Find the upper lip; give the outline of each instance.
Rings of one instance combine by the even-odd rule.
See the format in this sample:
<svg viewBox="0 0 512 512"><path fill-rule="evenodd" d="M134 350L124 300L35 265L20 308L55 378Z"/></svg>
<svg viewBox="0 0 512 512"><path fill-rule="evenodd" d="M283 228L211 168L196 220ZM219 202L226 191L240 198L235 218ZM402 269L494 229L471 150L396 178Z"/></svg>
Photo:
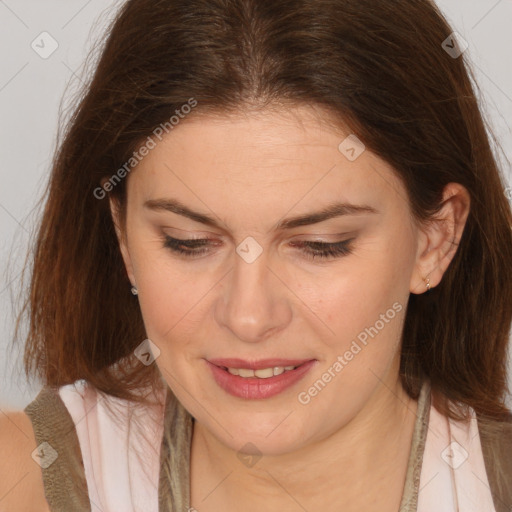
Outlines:
<svg viewBox="0 0 512 512"><path fill-rule="evenodd" d="M312 361L312 359L285 359L275 358L263 359L255 361L250 361L237 358L217 358L213 359L207 359L208 362L219 367L234 368L251 369L255 370L276 367L299 366L307 362Z"/></svg>

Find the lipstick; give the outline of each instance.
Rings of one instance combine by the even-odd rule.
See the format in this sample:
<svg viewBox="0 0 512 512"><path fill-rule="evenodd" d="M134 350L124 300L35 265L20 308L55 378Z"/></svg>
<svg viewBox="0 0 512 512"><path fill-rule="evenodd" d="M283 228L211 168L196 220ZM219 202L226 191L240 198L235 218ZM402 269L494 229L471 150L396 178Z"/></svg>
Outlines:
<svg viewBox="0 0 512 512"><path fill-rule="evenodd" d="M231 358L227 359L215 359L205 360L217 384L225 391L233 396L245 399L265 399L279 394L290 388L305 376L315 364L316 360L279 359L275 358L255 361L248 361L240 359Z"/></svg>

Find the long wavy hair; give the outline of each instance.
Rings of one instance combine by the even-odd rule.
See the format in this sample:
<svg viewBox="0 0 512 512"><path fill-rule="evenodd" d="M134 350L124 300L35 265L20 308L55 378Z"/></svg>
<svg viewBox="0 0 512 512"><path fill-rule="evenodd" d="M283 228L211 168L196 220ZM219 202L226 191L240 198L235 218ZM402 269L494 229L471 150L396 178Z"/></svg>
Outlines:
<svg viewBox="0 0 512 512"><path fill-rule="evenodd" d="M448 405L452 402L464 403L481 415L499 419L507 415L507 354L512 312L512 214L504 183L477 98L477 88L465 53L459 57L446 50L453 30L431 0L127 0L110 26L94 69L61 136L44 197L44 209L31 254L30 285L16 324L16 334L25 315L29 318L24 357L27 376L38 375L46 385L61 386L84 378L102 392L128 400L145 401L145 395L136 390L165 385L155 365L143 365L133 352L146 337L138 301L132 295L109 208L109 195L119 206L123 220L126 212L126 184L132 167L136 173L135 153L163 128L171 129L171 118L193 99L197 103L188 115L248 111L305 104L324 107L373 152L391 165L405 186L414 218L426 222L439 211L443 188L450 182L460 183L469 191L472 206L457 251L439 286L422 295L410 294L402 339L400 377L407 394L417 399L422 381L429 378L433 392L439 392L438 410L456 419L462 414Z"/></svg>

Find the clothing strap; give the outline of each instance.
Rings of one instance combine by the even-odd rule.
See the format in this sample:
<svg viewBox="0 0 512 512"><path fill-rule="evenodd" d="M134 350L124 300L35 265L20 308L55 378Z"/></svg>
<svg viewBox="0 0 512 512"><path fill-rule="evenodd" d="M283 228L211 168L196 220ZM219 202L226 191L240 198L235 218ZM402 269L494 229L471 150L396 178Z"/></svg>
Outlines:
<svg viewBox="0 0 512 512"><path fill-rule="evenodd" d="M478 416L477 417L483 456L492 496L496 512L512 512L512 414L504 421L491 420Z"/></svg>
<svg viewBox="0 0 512 512"><path fill-rule="evenodd" d="M164 433L162 441L160 461L159 496L159 512L189 511L190 507L190 452L194 419L180 403L168 387L167 392L164 422Z"/></svg>
<svg viewBox="0 0 512 512"><path fill-rule="evenodd" d="M401 502L399 512L417 512L418 497L422 463L426 441L429 419L431 403L431 389L429 381L425 381L422 386L418 400L415 425L412 439L407 471L405 483Z"/></svg>
<svg viewBox="0 0 512 512"><path fill-rule="evenodd" d="M52 512L91 512L91 509L83 463L80 447L74 423L56 388L46 386L41 389L37 397L23 410L31 420L37 445L48 443L49 447L43 444L43 449L58 457L47 467L43 460L41 466L44 489L46 498Z"/></svg>

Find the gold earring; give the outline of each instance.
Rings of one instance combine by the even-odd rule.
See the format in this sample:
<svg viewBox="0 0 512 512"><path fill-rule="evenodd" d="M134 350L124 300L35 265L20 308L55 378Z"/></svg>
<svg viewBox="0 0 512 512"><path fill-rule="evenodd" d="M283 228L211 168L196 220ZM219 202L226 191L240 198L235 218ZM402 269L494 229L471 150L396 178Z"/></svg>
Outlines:
<svg viewBox="0 0 512 512"><path fill-rule="evenodd" d="M430 285L430 279L428 278L423 278L423 279L426 283L426 287L427 291L429 291L431 286Z"/></svg>

